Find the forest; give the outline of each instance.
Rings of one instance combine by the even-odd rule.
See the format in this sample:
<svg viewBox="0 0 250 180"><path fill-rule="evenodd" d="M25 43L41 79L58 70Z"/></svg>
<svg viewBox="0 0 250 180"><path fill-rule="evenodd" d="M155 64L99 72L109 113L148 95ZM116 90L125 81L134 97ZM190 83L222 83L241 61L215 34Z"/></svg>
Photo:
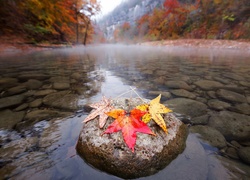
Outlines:
<svg viewBox="0 0 250 180"><path fill-rule="evenodd" d="M165 0L161 7L157 7L150 13L145 14L136 20L136 23L125 22L116 27L114 31L114 42L135 42L174 39L184 38L189 39L230 39L234 40L241 39L250 39L250 0L169 0ZM93 21L93 17L101 11L101 8L98 0L26 0L0 0L0 36L7 36L13 34L23 37L32 43L46 42L53 43L67 43L86 44L94 41L105 42L104 34Z"/></svg>
<svg viewBox="0 0 250 180"><path fill-rule="evenodd" d="M162 6L154 9L152 13L143 15L142 17L138 19L135 25L125 22L116 28L114 32L114 42L125 41L136 41L134 42L143 41L148 41L172 39L184 38L189 39L230 39L234 40L241 39L250 39L250 1L248 0L196 0L192 1L176 0L165 0Z"/></svg>
<svg viewBox="0 0 250 180"><path fill-rule="evenodd" d="M94 31L94 26L90 19L100 11L100 6L97 0L24 0L0 0L0 36L18 35L23 37L31 43L47 42L54 43L77 43L85 44L91 42L92 35Z"/></svg>

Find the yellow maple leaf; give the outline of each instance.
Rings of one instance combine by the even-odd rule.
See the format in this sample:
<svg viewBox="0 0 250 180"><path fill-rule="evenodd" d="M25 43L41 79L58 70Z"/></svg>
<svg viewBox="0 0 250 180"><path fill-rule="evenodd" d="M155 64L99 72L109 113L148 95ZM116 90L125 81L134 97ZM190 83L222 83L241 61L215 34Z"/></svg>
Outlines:
<svg viewBox="0 0 250 180"><path fill-rule="evenodd" d="M142 117L142 121L145 123L147 123L151 120L151 116L149 112L149 104L142 104L137 106L136 105L136 109L138 109L142 111L146 111L147 113Z"/></svg>
<svg viewBox="0 0 250 180"><path fill-rule="evenodd" d="M161 114L166 113L172 112L172 110L171 110L164 105L160 103L161 93L159 96L152 100L151 100L149 105L147 104L140 105L135 108L137 108L143 111L148 111L148 113L143 116L142 119L143 122L147 123L152 119L163 129L165 133L168 133L167 129L166 124Z"/></svg>

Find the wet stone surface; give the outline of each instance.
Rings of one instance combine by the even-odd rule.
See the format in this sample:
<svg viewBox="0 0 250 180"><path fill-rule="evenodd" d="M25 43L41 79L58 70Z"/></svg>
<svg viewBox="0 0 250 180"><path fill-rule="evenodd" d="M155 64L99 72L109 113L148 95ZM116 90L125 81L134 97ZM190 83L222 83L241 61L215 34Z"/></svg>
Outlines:
<svg viewBox="0 0 250 180"><path fill-rule="evenodd" d="M85 124L80 134L77 144L77 150L80 156L81 156L90 164L99 169L123 178L136 178L144 176L148 176L156 173L165 167L183 151L185 147L185 143L187 135L187 127L171 113L167 113L164 117L169 133L167 134L152 121L149 124L150 129L157 135L155 136L139 133L137 135L135 149L134 153L127 147L123 139L121 132L113 133L110 135L101 135L103 130L99 128L97 123L99 118L97 118ZM118 99L113 102L113 106L116 108L131 109L144 102L139 99L124 99ZM114 120L110 118L105 128Z"/></svg>

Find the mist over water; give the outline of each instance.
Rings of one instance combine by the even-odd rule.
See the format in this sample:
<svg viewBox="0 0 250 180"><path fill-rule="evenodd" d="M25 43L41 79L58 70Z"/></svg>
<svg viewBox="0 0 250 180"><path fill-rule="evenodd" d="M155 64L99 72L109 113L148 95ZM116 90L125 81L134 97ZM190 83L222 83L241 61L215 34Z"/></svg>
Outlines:
<svg viewBox="0 0 250 180"><path fill-rule="evenodd" d="M0 173L2 177L18 179L105 179L121 179L99 171L86 164L77 154L75 147L80 131L84 125L80 122L89 114L83 110L84 105L99 101L103 95L110 98L115 98L135 87L139 95L144 98L152 99L160 93L163 95L161 101L175 112L181 120L190 125L195 125L193 119L202 116L214 117L221 112L237 113L249 119L249 111L242 109L242 103L247 110L249 106L250 88L250 52L246 51L197 48L171 47L154 47L135 45L96 45L84 47L82 46L65 49L49 50L16 56L0 57L0 70L1 96L0 101L5 98L14 96L23 98L22 102L1 108L0 113L9 110L13 113L21 112L24 114L21 120L9 128L5 126L0 127L1 148L0 153L2 160ZM177 157L171 164L157 174L139 179L151 180L156 179L162 180L169 179L210 179L250 178L249 167L239 159L235 160L222 156L220 150L201 140L198 135L190 133L187 142L187 146L184 152ZM9 142L20 142L31 138L35 141L33 145L28 146L26 151L19 150L15 156L6 155L3 159L4 147L12 147ZM50 93L42 95L45 92L66 93L71 99L61 104L54 104L47 100ZM66 114L50 118L51 114L37 121L26 116L31 112L38 113L38 109L45 113L59 113L68 112ZM243 95L243 103L224 97L220 97L218 91L222 89ZM199 102L204 104L205 109L194 109L170 103L179 98L184 102L191 102L194 106ZM41 84L35 88L30 88L30 81ZM138 97L135 93L131 92L123 95L127 97ZM29 105L36 100L43 102L36 106ZM210 82L210 86L201 84L204 80ZM20 110L16 109L24 105L28 106ZM28 123L31 119L34 123Z"/></svg>

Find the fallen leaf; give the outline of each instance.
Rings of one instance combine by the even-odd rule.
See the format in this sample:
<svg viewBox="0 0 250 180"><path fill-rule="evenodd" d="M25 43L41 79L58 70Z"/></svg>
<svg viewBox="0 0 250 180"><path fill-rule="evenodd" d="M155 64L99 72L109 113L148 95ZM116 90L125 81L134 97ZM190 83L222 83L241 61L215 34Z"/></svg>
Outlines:
<svg viewBox="0 0 250 180"><path fill-rule="evenodd" d="M102 128L103 128L107 120L108 116L108 115L105 113L110 111L115 108L111 105L111 100L107 98L104 95L102 99L100 102L96 103L90 105L90 107L95 108L95 110L87 116L83 122L85 122L85 123L93 119L99 115L99 127Z"/></svg>
<svg viewBox="0 0 250 180"><path fill-rule="evenodd" d="M161 114L166 113L172 112L172 110L168 109L165 105L161 104L160 103L161 93L159 96L152 100L151 100L149 104L143 104L136 107L136 109L142 110L144 111L148 111L148 113L147 113L142 117L142 121L146 123L147 123L152 119L166 132L164 133L168 133L166 125L164 120L161 115Z"/></svg>
<svg viewBox="0 0 250 180"><path fill-rule="evenodd" d="M125 142L130 149L134 152L134 147L136 143L136 136L137 138L136 132L146 133L147 134L155 135L145 123L140 120L140 119L146 112L136 109L131 110L129 114L129 116L127 116L126 111L122 109L116 109L106 113L110 116L114 118L115 118L115 120L106 130L103 134L108 134L120 131L121 130Z"/></svg>
<svg viewBox="0 0 250 180"><path fill-rule="evenodd" d="M165 105L161 104L160 103L161 93L159 96L152 100L150 102L149 108L149 112L152 118L165 132L166 133L168 133L167 129L166 124L161 114L166 113L172 112L172 110L168 109Z"/></svg>
<svg viewBox="0 0 250 180"><path fill-rule="evenodd" d="M149 104L143 104L136 106L136 109L138 109L142 111L146 111L147 113L142 117L142 121L145 123L146 123L150 122L151 118L151 116L149 112L148 113L149 109Z"/></svg>

